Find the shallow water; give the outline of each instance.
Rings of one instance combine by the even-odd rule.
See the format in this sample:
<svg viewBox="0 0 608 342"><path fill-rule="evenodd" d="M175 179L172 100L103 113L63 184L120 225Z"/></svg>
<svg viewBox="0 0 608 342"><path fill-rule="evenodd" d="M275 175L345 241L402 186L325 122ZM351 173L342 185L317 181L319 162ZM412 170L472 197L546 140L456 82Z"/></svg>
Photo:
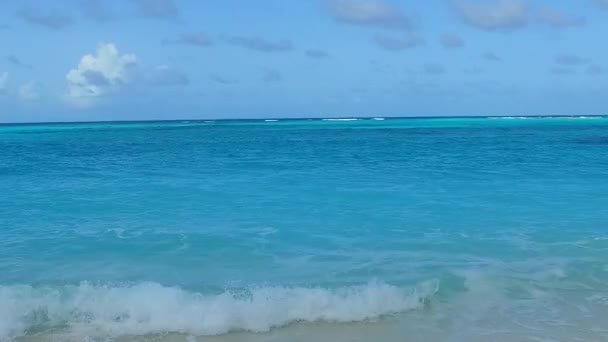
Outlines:
<svg viewBox="0 0 608 342"><path fill-rule="evenodd" d="M12 125L0 126L0 341L324 341L608 341L608 151L608 118L456 118L361 120L261 120Z"/></svg>

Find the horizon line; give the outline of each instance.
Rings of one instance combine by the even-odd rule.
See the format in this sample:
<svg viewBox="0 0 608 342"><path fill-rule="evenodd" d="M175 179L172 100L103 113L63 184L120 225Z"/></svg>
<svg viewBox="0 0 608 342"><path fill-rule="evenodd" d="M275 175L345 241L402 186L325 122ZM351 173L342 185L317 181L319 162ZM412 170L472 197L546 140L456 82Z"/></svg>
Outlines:
<svg viewBox="0 0 608 342"><path fill-rule="evenodd" d="M238 121L262 121L266 120L289 121L319 120L360 119L384 119L388 120L395 119L471 119L498 118L581 118L590 117L607 118L608 114L574 114L544 115L533 114L529 115L451 115L429 116L358 116L314 117L270 117L248 118L203 118L191 119L187 118L177 119L152 119L130 120L102 120L74 121L42 121L20 122L0 122L0 126L19 125L35 125L58 124L76 124L99 123L132 123L155 122L174 122L187 121L200 122L211 121L215 122Z"/></svg>

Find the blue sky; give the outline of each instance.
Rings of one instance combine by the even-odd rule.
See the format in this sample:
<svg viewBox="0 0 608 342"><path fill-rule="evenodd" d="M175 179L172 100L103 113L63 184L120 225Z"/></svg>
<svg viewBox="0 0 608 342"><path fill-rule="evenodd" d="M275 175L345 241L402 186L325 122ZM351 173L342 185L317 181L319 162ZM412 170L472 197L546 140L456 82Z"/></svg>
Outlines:
<svg viewBox="0 0 608 342"><path fill-rule="evenodd" d="M608 114L608 0L248 0L106 0L22 1L0 0L0 122L283 117L475 115L573 115Z"/></svg>

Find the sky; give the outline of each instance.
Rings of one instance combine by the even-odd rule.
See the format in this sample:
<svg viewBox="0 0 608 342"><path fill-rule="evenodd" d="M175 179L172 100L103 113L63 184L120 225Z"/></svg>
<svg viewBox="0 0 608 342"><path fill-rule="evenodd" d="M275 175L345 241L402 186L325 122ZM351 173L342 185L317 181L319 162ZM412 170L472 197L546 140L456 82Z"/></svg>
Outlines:
<svg viewBox="0 0 608 342"><path fill-rule="evenodd" d="M157 0L0 0L0 122L19 122L300 117L502 115L608 115L608 0Z"/></svg>

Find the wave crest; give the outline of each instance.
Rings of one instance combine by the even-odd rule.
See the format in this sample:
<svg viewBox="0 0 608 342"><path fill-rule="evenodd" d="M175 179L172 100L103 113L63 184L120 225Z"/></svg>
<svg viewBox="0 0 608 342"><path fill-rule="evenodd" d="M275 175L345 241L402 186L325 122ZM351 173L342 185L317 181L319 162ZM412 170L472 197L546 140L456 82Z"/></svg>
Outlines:
<svg viewBox="0 0 608 342"><path fill-rule="evenodd" d="M426 282L413 289L406 289L373 280L366 285L334 289L291 287L260 287L238 293L229 291L215 295L208 295L186 291L177 287L167 287L154 283L144 283L123 287L97 286L88 283L58 288L37 288L29 286L0 286L0 341L25 335L29 332L63 327L74 333L105 336L139 335L171 332L198 335L217 335L235 331L263 332L295 322L314 322L318 321L345 322L363 321L418 308L424 304L438 289L438 281Z"/></svg>

